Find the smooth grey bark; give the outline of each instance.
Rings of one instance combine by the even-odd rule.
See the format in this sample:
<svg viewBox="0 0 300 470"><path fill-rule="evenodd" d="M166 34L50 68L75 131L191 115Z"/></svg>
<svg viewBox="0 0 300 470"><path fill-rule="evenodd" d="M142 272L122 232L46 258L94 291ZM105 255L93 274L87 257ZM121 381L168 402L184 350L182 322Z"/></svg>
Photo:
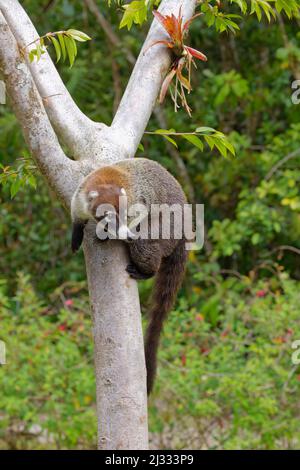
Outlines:
<svg viewBox="0 0 300 470"><path fill-rule="evenodd" d="M122 245L114 242L105 242L102 249L95 252L94 247L89 238L85 245L85 254L90 291L94 329L96 381L97 385L97 403L100 416L98 423L98 449L147 449L148 439L146 389L146 374L143 353L143 340L139 299L136 282L129 278L124 268L128 261ZM99 266L101 266L101 276L99 276Z"/></svg>
<svg viewBox="0 0 300 470"><path fill-rule="evenodd" d="M163 79L170 64L169 52L164 47L156 46L144 52L151 43L164 37L165 33L157 21L153 22L111 127L92 121L81 112L66 89L48 54L43 55L38 63L29 64L20 50L39 36L26 13L17 0L0 0L0 67L4 77L13 108L20 123L28 146L37 164L56 194L68 209L73 192L83 177L93 169L126 158L133 157L150 117ZM95 227L89 223L84 240L84 249L92 312L95 349L95 362L97 397L98 449L148 449L146 377L139 299L136 282L129 278L125 270L128 260L124 245L111 241L101 245L93 243ZM193 13L197 0L162 0L160 11L177 15L181 5L184 19L188 19ZM69 154L78 161L70 160L61 149L59 141L66 144Z"/></svg>

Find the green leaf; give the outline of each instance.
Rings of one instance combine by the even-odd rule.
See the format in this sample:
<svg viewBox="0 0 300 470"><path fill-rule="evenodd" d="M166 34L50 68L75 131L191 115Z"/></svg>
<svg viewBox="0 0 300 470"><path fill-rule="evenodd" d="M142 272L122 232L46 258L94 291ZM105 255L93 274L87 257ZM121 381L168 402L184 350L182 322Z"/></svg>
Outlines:
<svg viewBox="0 0 300 470"><path fill-rule="evenodd" d="M211 136L205 135L204 138L209 146L211 150L213 149L215 145L215 141L214 140Z"/></svg>
<svg viewBox="0 0 300 470"><path fill-rule="evenodd" d="M247 10L247 4L246 0L230 0L230 3L236 3L239 7L242 13L245 14L246 14Z"/></svg>
<svg viewBox="0 0 300 470"><path fill-rule="evenodd" d="M27 180L29 185L33 188L36 189L37 185L37 183L36 179L34 175L30 175Z"/></svg>
<svg viewBox="0 0 300 470"><path fill-rule="evenodd" d="M236 154L236 153L235 149L233 145L228 139L225 135L224 137L223 135L222 142L227 149L228 149L231 154L235 156Z"/></svg>
<svg viewBox="0 0 300 470"><path fill-rule="evenodd" d="M58 39L60 44L62 57L63 62L65 62L66 58L66 46L63 34L59 33L60 34L57 34Z"/></svg>
<svg viewBox="0 0 300 470"><path fill-rule="evenodd" d="M203 126L201 127L196 128L195 132L198 133L202 134L211 133L215 133L216 131L215 129L210 127Z"/></svg>
<svg viewBox="0 0 300 470"><path fill-rule="evenodd" d="M71 37L65 36L64 37L65 43L68 56L70 64L70 67L72 67L74 63L77 51L75 47L74 46L75 42Z"/></svg>
<svg viewBox="0 0 300 470"><path fill-rule="evenodd" d="M215 145L223 157L224 156L226 159L227 155L227 149L223 142L221 140L217 139L215 139Z"/></svg>
<svg viewBox="0 0 300 470"><path fill-rule="evenodd" d="M12 200L18 192L22 184L22 180L20 179L15 179L15 180L12 184L10 188L10 193Z"/></svg>
<svg viewBox="0 0 300 470"><path fill-rule="evenodd" d="M73 42L74 52L74 59L76 58L77 54L77 45L75 40L73 39L75 38L71 38L72 44Z"/></svg>
<svg viewBox="0 0 300 470"><path fill-rule="evenodd" d="M135 0L130 3L126 5L122 5L125 11L119 26L120 29L126 26L130 30L133 23L141 25L147 18L147 6L145 0Z"/></svg>
<svg viewBox="0 0 300 470"><path fill-rule="evenodd" d="M156 135L157 134L169 134L177 132L173 129L158 129L154 131Z"/></svg>
<svg viewBox="0 0 300 470"><path fill-rule="evenodd" d="M216 97L214 102L216 106L221 105L225 100L230 93L230 85L227 83L225 83L223 87L221 89Z"/></svg>
<svg viewBox="0 0 300 470"><path fill-rule="evenodd" d="M68 29L66 32L75 40L80 42L84 42L92 39L86 34L80 31L73 29Z"/></svg>
<svg viewBox="0 0 300 470"><path fill-rule="evenodd" d="M170 137L167 135L162 134L165 139L177 148L178 148L178 146L175 140Z"/></svg>
<svg viewBox="0 0 300 470"><path fill-rule="evenodd" d="M29 53L29 60L31 64L33 62L36 55L36 50L34 49L33 51L32 49Z"/></svg>
<svg viewBox="0 0 300 470"><path fill-rule="evenodd" d="M251 238L251 242L254 246L255 245L259 244L260 240L260 234L258 233L254 233Z"/></svg>
<svg viewBox="0 0 300 470"><path fill-rule="evenodd" d="M204 145L203 143L197 136L193 135L183 134L182 137L188 141L193 145L202 151L203 151L204 147Z"/></svg>
<svg viewBox="0 0 300 470"><path fill-rule="evenodd" d="M59 61L61 57L61 48L59 43L57 39L56 38L51 36L50 38L54 46L56 54L56 58L57 58L56 62L60 62Z"/></svg>
<svg viewBox="0 0 300 470"><path fill-rule="evenodd" d="M41 57L41 48L40 44L37 44L36 51L37 62L38 61L39 61Z"/></svg>

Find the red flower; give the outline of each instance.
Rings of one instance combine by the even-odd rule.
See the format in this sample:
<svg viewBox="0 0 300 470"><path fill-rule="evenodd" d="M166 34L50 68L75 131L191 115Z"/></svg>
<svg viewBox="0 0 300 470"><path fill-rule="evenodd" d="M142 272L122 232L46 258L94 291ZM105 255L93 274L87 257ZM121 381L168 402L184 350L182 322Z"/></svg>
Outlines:
<svg viewBox="0 0 300 470"><path fill-rule="evenodd" d="M265 297L267 295L267 291L263 290L260 290L256 292L256 297L261 298Z"/></svg>
<svg viewBox="0 0 300 470"><path fill-rule="evenodd" d="M58 326L58 330L61 331L66 331L67 327L66 324L62 324Z"/></svg>
<svg viewBox="0 0 300 470"><path fill-rule="evenodd" d="M72 299L66 299L64 303L66 307L70 307L73 306L74 303Z"/></svg>

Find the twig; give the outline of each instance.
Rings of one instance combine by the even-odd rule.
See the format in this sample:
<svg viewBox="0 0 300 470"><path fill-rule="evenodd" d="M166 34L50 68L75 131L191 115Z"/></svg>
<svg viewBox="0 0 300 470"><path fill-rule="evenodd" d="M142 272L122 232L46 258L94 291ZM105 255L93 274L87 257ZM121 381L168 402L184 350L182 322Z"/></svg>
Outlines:
<svg viewBox="0 0 300 470"><path fill-rule="evenodd" d="M56 1L57 0L48 0L48 2L46 4L43 8L43 12L46 12L55 5Z"/></svg>
<svg viewBox="0 0 300 470"><path fill-rule="evenodd" d="M300 148L296 150L287 155L274 165L265 177L265 181L269 181L272 177L278 170L278 169L290 160L299 156L300 156Z"/></svg>
<svg viewBox="0 0 300 470"><path fill-rule="evenodd" d="M242 280L243 278L243 276L237 271L229 269L222 269L218 272L220 272L220 274L226 274L235 276L240 279Z"/></svg>
<svg viewBox="0 0 300 470"><path fill-rule="evenodd" d="M55 32L49 32L44 35L39 37L23 47L22 46L22 51L25 51L25 49L41 40L42 39L53 37L57 36L59 34L63 34L67 32L65 31L57 31Z"/></svg>
<svg viewBox="0 0 300 470"><path fill-rule="evenodd" d="M278 251L289 251L293 252L298 255L300 256L300 249L297 248L292 246L287 245L283 245L275 248L270 252L271 254Z"/></svg>

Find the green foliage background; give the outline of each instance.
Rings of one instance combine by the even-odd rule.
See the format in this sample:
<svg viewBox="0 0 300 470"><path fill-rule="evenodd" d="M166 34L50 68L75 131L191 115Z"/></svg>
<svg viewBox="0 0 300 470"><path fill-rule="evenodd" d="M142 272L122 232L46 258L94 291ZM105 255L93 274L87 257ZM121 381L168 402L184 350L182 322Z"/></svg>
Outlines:
<svg viewBox="0 0 300 470"><path fill-rule="evenodd" d="M150 404L151 447L156 448L250 449L294 449L300 447L299 410L300 368L292 364L292 341L300 339L299 290L300 221L299 168L300 105L293 105L291 83L300 77L299 19L289 20L283 13L279 22L258 21L255 16L241 18L238 22L240 29L235 36L209 29L201 17L191 27L189 43L209 56L207 64L199 64L193 75L193 93L188 97L194 113L191 120L182 110L175 115L170 98L163 107L166 127L188 132L200 126L210 126L227 134L236 147L237 158L225 159L206 147L203 153L183 139L178 140L178 151L158 135L145 135L139 156L146 156L162 163L180 180L190 198L205 205L207 236L204 250L190 254L187 276L176 305L166 325L160 351L158 380ZM93 370L93 349L83 255L70 256L70 221L32 166L17 123L8 104L0 107L0 164L11 167L9 177L1 173L0 210L0 337L7 345L7 364L0 367L0 448L96 448L95 388ZM25 0L24 4L41 34L71 28L86 32L94 40L80 46L74 68L59 63L58 68L75 100L89 117L109 124L121 93L124 89L132 68L127 61L128 50L137 55L149 25L118 30L123 11L113 3L110 9L104 1L97 4L120 38L121 46L111 44L84 3L76 0L39 1ZM140 285L142 305L146 308L151 282ZM162 127L155 114L148 126L149 132ZM234 2L221 2L233 13L241 13Z"/></svg>

